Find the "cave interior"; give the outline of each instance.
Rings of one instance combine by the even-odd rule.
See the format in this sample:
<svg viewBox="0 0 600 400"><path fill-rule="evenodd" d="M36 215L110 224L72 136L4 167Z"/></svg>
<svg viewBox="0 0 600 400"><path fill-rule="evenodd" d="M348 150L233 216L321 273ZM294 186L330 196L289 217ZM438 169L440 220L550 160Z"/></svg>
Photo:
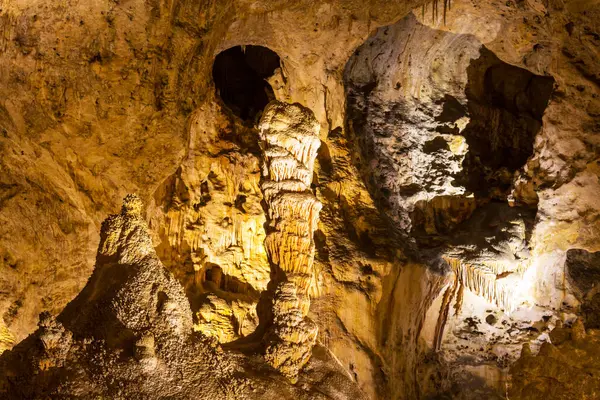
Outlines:
<svg viewBox="0 0 600 400"><path fill-rule="evenodd" d="M379 1L281 4L232 0L232 5L132 1L60 7L48 0L22 1L0 8L0 92L5 96L0 112L0 308L0 397L10 399L80 398L321 399L518 399L600 399L600 141L600 3L591 0L475 3L463 0L413 4Z"/></svg>

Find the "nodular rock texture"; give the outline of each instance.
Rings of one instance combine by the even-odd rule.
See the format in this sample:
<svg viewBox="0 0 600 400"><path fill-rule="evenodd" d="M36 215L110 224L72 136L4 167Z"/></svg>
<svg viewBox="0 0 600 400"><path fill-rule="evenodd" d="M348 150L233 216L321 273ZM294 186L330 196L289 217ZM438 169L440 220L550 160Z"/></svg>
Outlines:
<svg viewBox="0 0 600 400"><path fill-rule="evenodd" d="M308 364L302 374L296 369L293 376L301 385L293 386L258 357L249 357L230 351L224 351L215 339L194 332L192 328L192 312L182 286L162 265L151 244L146 223L141 215L142 203L138 196L125 197L122 213L108 217L103 224L95 269L84 289L57 318L46 312L41 314L37 330L13 349L0 356L0 394L6 399L81 398L133 398L156 399L168 397L210 399L245 399L272 398L297 399L362 398L362 393L323 348L315 350L314 361ZM314 352L311 345L307 352ZM279 295L278 302L285 301Z"/></svg>

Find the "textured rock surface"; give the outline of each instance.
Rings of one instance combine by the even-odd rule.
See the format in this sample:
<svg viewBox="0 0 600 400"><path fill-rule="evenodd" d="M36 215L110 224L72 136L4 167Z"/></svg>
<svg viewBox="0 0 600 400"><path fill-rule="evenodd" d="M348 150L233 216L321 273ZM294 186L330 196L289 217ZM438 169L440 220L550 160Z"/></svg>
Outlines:
<svg viewBox="0 0 600 400"><path fill-rule="evenodd" d="M510 398L519 400L548 398L557 399L594 399L600 397L600 383L597 378L600 368L598 353L598 346L600 339L600 331L593 329L586 330L582 322L578 320L572 327L556 327L550 334L551 341L544 343L541 347L537 355L533 355L528 346L524 347L520 359L511 367L512 383L509 393Z"/></svg>
<svg viewBox="0 0 600 400"><path fill-rule="evenodd" d="M151 398L252 399L277 397L295 399L362 398L361 393L323 348L316 350L315 361L306 366L298 387L292 386L258 358L249 358L237 353L223 351L214 339L195 333L192 329L192 313L182 286L161 264L152 246L145 221L141 217L141 200L136 196L127 196L121 214L109 217L103 225L95 270L84 289L57 318L46 312L41 313L37 331L13 349L0 356L0 394L7 399L32 398Z"/></svg>
<svg viewBox="0 0 600 400"><path fill-rule="evenodd" d="M174 279L168 279L190 303L190 312L173 318L228 348L250 339L261 322L260 300L275 293L265 239L269 229L263 196L259 132L250 117L257 109L235 109L213 79L216 56L235 46L264 46L279 55L280 67L240 87L265 87L264 76L277 100L300 104L313 112L321 128L314 174L301 175L322 207L314 235L315 252L310 310L301 293L297 310L282 317L307 316L318 325L317 344L294 389L262 360L240 356L231 363L250 363L249 375L270 376L282 396L294 397L309 378L321 381L320 391L345 379L310 373L330 364L325 347L369 398L505 398L509 367L527 341L536 353L555 325L582 317L593 327L596 305L595 288L583 287L569 273L575 252L591 255L599 251L599 35L600 6L596 0L453 2L450 10L436 12L416 1L187 1L116 1L96 2L7 0L0 5L0 312L0 351L32 334L42 310L56 316L82 289L91 273L102 221L126 193L138 192L148 206L143 216L150 228L151 246ZM31 360L73 360L80 341L61 317L55 322L45 314L37 331L51 356L31 355ZM133 376L161 365L160 340L156 334L125 336L131 356L120 371ZM102 364L97 360L121 360L106 344L96 344L99 356L83 365ZM280 308L296 310L294 296ZM293 162L281 170L301 174ZM192 358L199 350L183 347Z"/></svg>
<svg viewBox="0 0 600 400"><path fill-rule="evenodd" d="M600 252L590 252L580 249L571 249L567 251L565 262L565 274L577 299L581 302L581 309L587 328L600 328Z"/></svg>

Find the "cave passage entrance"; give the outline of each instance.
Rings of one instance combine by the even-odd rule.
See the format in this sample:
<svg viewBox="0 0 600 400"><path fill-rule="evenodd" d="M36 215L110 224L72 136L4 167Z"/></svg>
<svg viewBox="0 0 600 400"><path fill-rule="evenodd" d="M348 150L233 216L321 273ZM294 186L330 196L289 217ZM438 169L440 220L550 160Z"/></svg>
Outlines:
<svg viewBox="0 0 600 400"><path fill-rule="evenodd" d="M213 66L213 77L217 93L229 109L244 121L253 121L257 115L270 101L275 99L274 91L266 79L272 76L281 65L279 56L271 50L265 47L248 45L232 47L218 54L215 59Z"/></svg>
<svg viewBox="0 0 600 400"><path fill-rule="evenodd" d="M463 163L463 176L458 178L457 182L479 197L506 197L510 189L515 172L524 166L529 158L533 155L535 138L542 127L542 118L553 91L554 81L552 77L536 75L527 70L503 62L493 52L482 46L480 50L480 57L472 60L467 70L468 80L466 90L470 122L462 133L470 147Z"/></svg>

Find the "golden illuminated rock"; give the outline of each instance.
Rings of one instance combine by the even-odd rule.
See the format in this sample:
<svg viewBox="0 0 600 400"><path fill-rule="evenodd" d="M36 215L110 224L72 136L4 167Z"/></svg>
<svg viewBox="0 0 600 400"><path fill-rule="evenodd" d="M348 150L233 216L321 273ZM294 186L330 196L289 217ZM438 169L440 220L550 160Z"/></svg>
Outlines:
<svg viewBox="0 0 600 400"><path fill-rule="evenodd" d="M582 322L578 319L571 328L558 327L552 332L565 329L566 337L558 343L544 342L537 355L532 355L531 350L524 352L521 357L511 368L512 381L508 394L511 399L539 399L546 397L559 400L565 399L596 399L600 393L600 383L595 376L600 370L600 359L599 355L600 331L593 329L586 331Z"/></svg>
<svg viewBox="0 0 600 400"><path fill-rule="evenodd" d="M598 137L600 114L600 4L596 0L440 2L357 0L102 1L4 0L0 10L0 397L181 398L239 399L270 398L361 398L401 400L447 398L464 400L505 398L514 377L516 398L595 397L593 351L587 348L600 324L600 174ZM122 212L101 224L129 192L140 196L127 198ZM522 351L526 362L510 371Z"/></svg>
<svg viewBox="0 0 600 400"><path fill-rule="evenodd" d="M320 143L319 134L320 127L312 112L299 104L290 104L274 101L265 108L259 126L263 159L263 191L266 203L269 226L265 246L273 267L277 285L273 297L273 317L272 326L265 339L267 343L265 359L294 383L298 380L299 372L309 359L317 338L318 326L307 317L310 305L310 295L315 284L314 254L315 250L314 235L319 219L319 213L322 206L310 189L312 180L315 160Z"/></svg>
<svg viewBox="0 0 600 400"><path fill-rule="evenodd" d="M318 328L314 322L303 315L301 308L302 304L297 294L297 286L292 282L285 282L279 284L275 292L273 302L273 325L265 336L266 346L265 360L277 369L293 383L297 382L300 371L310 359L317 338Z"/></svg>
<svg viewBox="0 0 600 400"><path fill-rule="evenodd" d="M193 332L192 313L182 285L163 266L151 245L147 224L141 217L142 203L138 196L127 195L120 214L109 216L103 223L95 270L81 293L56 317L47 312L40 314L38 330L12 350L3 353L0 359L0 395L3 399L81 398L132 398L161 399L167 397L209 399L271 399L275 394L282 399L315 399L311 392L326 393L326 398L361 399L360 392L323 348L317 352L310 371L301 375L303 387L295 387L260 360L222 349L215 339ZM276 361L284 373L293 373L294 381L298 379L297 363L306 364L314 346L305 347L306 342L315 343L317 326L313 325L309 338L302 336L303 317L300 313L294 284L288 282L292 290L284 290L276 302L276 334L283 339L285 355L278 346ZM217 333L225 334L217 322L211 326ZM298 344L304 352L299 353L289 345Z"/></svg>
<svg viewBox="0 0 600 400"><path fill-rule="evenodd" d="M0 354L6 350L11 348L14 343L14 338L13 336L6 326L2 323L0 323Z"/></svg>
<svg viewBox="0 0 600 400"><path fill-rule="evenodd" d="M216 338L221 343L227 343L248 335L254 332L257 326L258 320L256 313L256 304L254 299L250 298L244 301L243 299L236 299L228 300L220 298L210 293L196 314L197 321L194 325L194 329L208 336Z"/></svg>

